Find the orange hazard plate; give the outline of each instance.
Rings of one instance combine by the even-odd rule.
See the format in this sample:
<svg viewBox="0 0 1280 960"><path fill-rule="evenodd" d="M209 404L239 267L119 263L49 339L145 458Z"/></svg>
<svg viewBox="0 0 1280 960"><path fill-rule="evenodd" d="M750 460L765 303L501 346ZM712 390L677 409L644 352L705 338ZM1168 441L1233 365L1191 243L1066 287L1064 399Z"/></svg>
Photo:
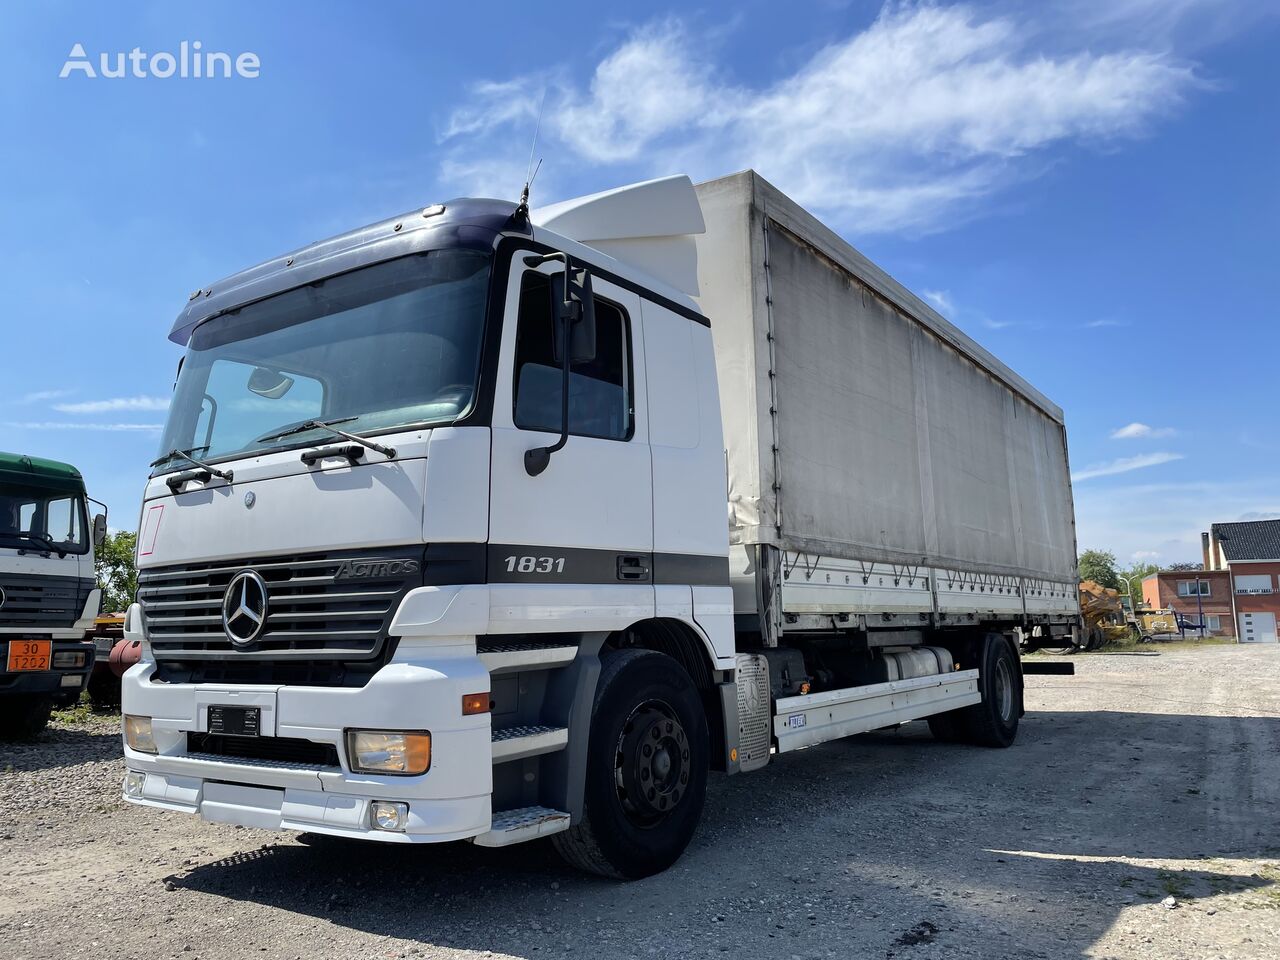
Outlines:
<svg viewBox="0 0 1280 960"><path fill-rule="evenodd" d="M7 668L10 672L29 671L46 671L51 669L51 654L52 642L48 640L13 640L9 643Z"/></svg>

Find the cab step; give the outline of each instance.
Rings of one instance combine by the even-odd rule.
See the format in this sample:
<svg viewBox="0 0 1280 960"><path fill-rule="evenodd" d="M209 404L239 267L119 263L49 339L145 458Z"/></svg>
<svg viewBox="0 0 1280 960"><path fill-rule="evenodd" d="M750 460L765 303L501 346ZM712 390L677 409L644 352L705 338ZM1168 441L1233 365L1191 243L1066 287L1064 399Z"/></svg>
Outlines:
<svg viewBox="0 0 1280 960"><path fill-rule="evenodd" d="M564 749L568 742L568 728L545 725L522 725L492 731L492 762L498 763L536 756Z"/></svg>
<svg viewBox="0 0 1280 960"><path fill-rule="evenodd" d="M474 838L474 844L485 847L503 847L564 831L570 826L570 813L540 806L529 806L494 813L492 817L491 830Z"/></svg>
<svg viewBox="0 0 1280 960"><path fill-rule="evenodd" d="M559 643L543 643L535 641L481 641L477 647L477 656L491 675L517 671L548 669L565 666L576 658L579 649L576 645Z"/></svg>

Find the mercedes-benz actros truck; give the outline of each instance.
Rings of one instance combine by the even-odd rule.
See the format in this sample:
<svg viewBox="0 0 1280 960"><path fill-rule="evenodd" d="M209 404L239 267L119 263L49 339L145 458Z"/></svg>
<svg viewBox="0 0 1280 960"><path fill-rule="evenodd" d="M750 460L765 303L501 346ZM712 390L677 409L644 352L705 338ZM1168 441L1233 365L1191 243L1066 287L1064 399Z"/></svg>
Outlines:
<svg viewBox="0 0 1280 960"><path fill-rule="evenodd" d="M235 824L401 843L460 841L496 847L547 836L572 864L624 879L662 871L684 851L702 815L708 771L748 775L784 752L924 717L940 739L1010 747L1024 706L1019 645L1058 644L1078 629L1074 523L1062 410L753 171L694 186L685 176L652 181L530 211L527 204L465 198L421 208L273 259L192 293L169 336L185 349L159 454L145 492L138 545L139 589L125 626L143 653L123 682L127 801Z"/></svg>
<svg viewBox="0 0 1280 960"><path fill-rule="evenodd" d="M101 592L96 585L93 550L106 535L106 515L98 514L90 522L84 481L79 471L69 464L25 455L0 453L0 739L25 739L37 736L48 723L52 707L72 704L84 690L94 662L94 645L86 638L99 611Z"/></svg>

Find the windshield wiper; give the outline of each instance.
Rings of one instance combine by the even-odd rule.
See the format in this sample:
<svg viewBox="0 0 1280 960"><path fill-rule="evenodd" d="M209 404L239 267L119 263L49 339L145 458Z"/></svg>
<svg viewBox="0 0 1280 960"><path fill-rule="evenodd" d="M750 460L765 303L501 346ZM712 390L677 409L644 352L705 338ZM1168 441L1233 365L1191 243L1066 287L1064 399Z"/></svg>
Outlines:
<svg viewBox="0 0 1280 960"><path fill-rule="evenodd" d="M313 429L329 429L335 433L340 433L331 429L333 425L352 421L359 418L355 416L348 416L324 421L310 420L271 434L264 435L256 438L255 443L264 442L280 439Z"/></svg>
<svg viewBox="0 0 1280 960"><path fill-rule="evenodd" d="M19 531L14 535L22 539L29 540L42 547L44 552L54 552L58 553L60 559L66 557L66 551L51 540L43 535L32 532L24 531Z"/></svg>
<svg viewBox="0 0 1280 960"><path fill-rule="evenodd" d="M150 466L155 467L174 459L182 459L198 467L206 476L216 476L230 484L233 479L233 470L223 470L201 461L192 456L190 451L184 451L175 448L151 463ZM207 448L201 447L191 448L191 450ZM191 479L196 479L194 475Z"/></svg>
<svg viewBox="0 0 1280 960"><path fill-rule="evenodd" d="M378 452L390 459L395 458L396 452L394 448L376 442L364 437L335 428L334 424L347 422L358 419L355 415L326 421L313 420L276 433L257 438L256 442L266 442L282 438L314 429L324 429L333 434Z"/></svg>

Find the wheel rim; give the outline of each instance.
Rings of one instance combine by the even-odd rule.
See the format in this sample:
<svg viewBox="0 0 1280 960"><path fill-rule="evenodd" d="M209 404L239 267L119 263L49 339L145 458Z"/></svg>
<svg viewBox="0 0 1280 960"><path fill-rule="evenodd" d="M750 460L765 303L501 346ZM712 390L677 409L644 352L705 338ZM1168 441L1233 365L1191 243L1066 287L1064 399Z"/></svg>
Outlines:
<svg viewBox="0 0 1280 960"><path fill-rule="evenodd" d="M1006 660L1002 658L997 661L994 677L994 698L998 708L1001 719L1007 722L1011 718L1013 705L1013 692L1014 686L1011 671Z"/></svg>
<svg viewBox="0 0 1280 960"><path fill-rule="evenodd" d="M619 800L628 819L642 827L655 825L671 814L687 795L691 768L689 740L675 710L663 700L649 700L635 706L623 726L615 754L615 781Z"/></svg>

